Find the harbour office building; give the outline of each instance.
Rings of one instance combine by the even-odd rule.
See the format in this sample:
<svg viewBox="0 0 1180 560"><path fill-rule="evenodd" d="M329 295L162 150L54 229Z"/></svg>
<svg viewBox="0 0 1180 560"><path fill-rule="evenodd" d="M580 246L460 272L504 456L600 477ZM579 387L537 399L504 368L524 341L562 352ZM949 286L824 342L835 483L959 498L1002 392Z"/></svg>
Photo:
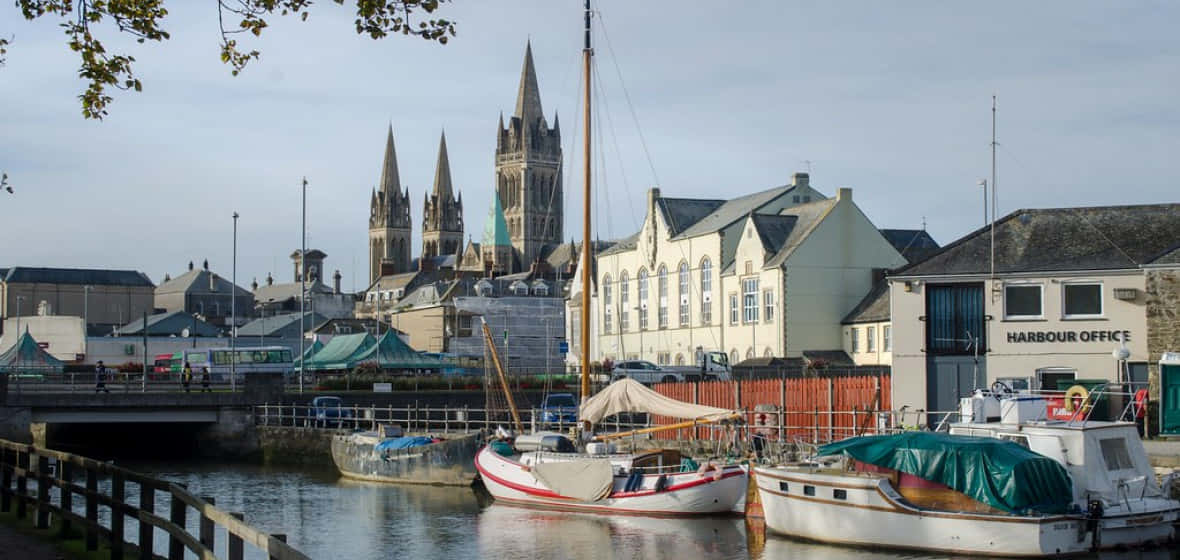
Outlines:
<svg viewBox="0 0 1180 560"><path fill-rule="evenodd" d="M1056 389L1059 379L1095 379L1146 382L1160 352L1148 346L1149 334L1161 324L1149 320L1154 303L1147 282L1152 263L1172 253L1180 241L1180 204L1018 210L994 223L994 266L991 228L984 227L950 244L928 258L889 275L893 344L893 391L895 407L944 411L957 409L958 398L998 380L1037 389ZM1125 347L1129 353L1124 369L1112 353Z"/></svg>

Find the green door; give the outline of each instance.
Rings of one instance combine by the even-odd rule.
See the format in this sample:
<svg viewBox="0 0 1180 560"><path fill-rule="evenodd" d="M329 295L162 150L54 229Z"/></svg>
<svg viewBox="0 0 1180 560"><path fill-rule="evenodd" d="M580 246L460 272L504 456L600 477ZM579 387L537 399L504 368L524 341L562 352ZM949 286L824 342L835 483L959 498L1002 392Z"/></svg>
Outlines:
<svg viewBox="0 0 1180 560"><path fill-rule="evenodd" d="M1161 401L1160 405L1161 413L1161 422L1160 431L1161 435L1175 435L1180 436L1180 365L1174 364L1161 364Z"/></svg>

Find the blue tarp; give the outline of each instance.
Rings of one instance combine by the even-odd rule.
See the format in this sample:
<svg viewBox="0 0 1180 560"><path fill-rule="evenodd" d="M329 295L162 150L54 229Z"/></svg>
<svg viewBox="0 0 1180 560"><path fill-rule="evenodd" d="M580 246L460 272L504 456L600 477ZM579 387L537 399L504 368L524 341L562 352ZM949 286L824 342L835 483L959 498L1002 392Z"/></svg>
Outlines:
<svg viewBox="0 0 1180 560"><path fill-rule="evenodd" d="M404 437L384 440L378 443L375 447L376 452L383 452L389 450L397 450L421 446L428 445L434 442L432 438L421 436L408 436Z"/></svg>

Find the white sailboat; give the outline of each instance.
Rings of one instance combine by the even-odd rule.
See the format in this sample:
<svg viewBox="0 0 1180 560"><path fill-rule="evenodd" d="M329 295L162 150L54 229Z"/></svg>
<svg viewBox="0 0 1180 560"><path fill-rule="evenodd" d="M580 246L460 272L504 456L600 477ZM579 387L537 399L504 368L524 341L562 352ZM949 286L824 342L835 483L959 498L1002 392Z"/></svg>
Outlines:
<svg viewBox="0 0 1180 560"><path fill-rule="evenodd" d="M542 433L518 437L511 445L501 441L485 447L476 454L475 466L486 488L498 502L522 506L601 513L664 516L692 516L730 512L745 495L748 482L748 469L742 465L697 464L674 450L654 450L617 454L609 440L620 435L596 436L599 442L586 444L586 452L574 452L574 444L559 433ZM618 412L641 412L686 419L688 425L740 418L734 411L685 403L664 397L634 381L624 378L590 398L590 335L589 320L581 320L581 404L578 417L584 434L591 434L594 424ZM590 1L586 0L583 69L585 74L583 240L579 266L582 274L582 310L589 310L592 270L590 219L591 62ZM501 374L501 385L508 387Z"/></svg>

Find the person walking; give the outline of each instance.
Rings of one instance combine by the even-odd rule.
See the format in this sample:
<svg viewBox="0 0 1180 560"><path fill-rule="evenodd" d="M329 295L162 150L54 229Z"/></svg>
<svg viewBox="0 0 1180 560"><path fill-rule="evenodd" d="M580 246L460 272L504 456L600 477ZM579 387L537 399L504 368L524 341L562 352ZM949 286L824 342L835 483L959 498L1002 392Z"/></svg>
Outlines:
<svg viewBox="0 0 1180 560"><path fill-rule="evenodd" d="M207 366L202 368L201 378L202 392L211 392L210 381L210 374Z"/></svg>
<svg viewBox="0 0 1180 560"><path fill-rule="evenodd" d="M106 380L107 374L106 369L102 360L99 360L95 368L96 394L100 392L109 393L109 389L106 386Z"/></svg>
<svg viewBox="0 0 1180 560"><path fill-rule="evenodd" d="M190 363L186 361L183 366L181 380L183 389L186 393L190 391L190 387L192 379L192 369Z"/></svg>

